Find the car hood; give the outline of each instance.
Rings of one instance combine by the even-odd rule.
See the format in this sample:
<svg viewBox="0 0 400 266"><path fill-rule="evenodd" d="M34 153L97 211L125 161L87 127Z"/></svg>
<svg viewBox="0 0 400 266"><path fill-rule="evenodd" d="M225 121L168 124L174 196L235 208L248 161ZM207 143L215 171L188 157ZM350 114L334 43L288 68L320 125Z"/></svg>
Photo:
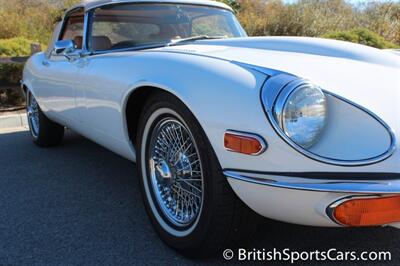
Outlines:
<svg viewBox="0 0 400 266"><path fill-rule="evenodd" d="M380 117L393 128L400 129L398 114L400 114L400 58L393 53L361 45L340 41L315 38L291 37L259 37L255 38L246 38L200 41L192 44L162 48L165 52L183 53L225 60L251 67L268 74L275 71L289 73L307 79L320 86L325 90L337 94L370 110Z"/></svg>
<svg viewBox="0 0 400 266"><path fill-rule="evenodd" d="M386 50L393 53L399 56L400 56L400 50L399 49L395 50Z"/></svg>

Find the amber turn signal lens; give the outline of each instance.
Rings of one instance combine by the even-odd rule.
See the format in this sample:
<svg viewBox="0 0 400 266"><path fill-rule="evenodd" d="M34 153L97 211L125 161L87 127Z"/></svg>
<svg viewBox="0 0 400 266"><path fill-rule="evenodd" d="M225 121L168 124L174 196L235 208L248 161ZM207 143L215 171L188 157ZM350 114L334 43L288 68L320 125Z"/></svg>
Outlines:
<svg viewBox="0 0 400 266"><path fill-rule="evenodd" d="M356 227L384 225L396 222L400 222L400 196L393 196L395 197L375 198L355 199L344 202L335 208L333 213L336 220L343 225Z"/></svg>
<svg viewBox="0 0 400 266"><path fill-rule="evenodd" d="M263 151L264 147L263 143L261 142L262 140L254 136L238 134L230 133L225 133L224 138L224 145L227 150L248 155L255 155L259 154Z"/></svg>

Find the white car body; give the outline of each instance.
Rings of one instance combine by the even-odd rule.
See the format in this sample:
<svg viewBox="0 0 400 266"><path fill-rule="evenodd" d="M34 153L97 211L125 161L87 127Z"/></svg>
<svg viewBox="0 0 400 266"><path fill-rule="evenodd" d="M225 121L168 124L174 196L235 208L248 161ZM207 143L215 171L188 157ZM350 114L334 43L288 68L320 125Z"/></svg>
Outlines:
<svg viewBox="0 0 400 266"><path fill-rule="evenodd" d="M389 49L388 51L393 53L397 55L400 55L400 49Z"/></svg>
<svg viewBox="0 0 400 266"><path fill-rule="evenodd" d="M112 151L134 162L136 151L128 127L127 107L130 96L149 87L167 91L177 97L190 109L201 125L212 146L233 190L248 206L263 216L286 222L315 226L341 226L330 217L327 210L333 203L348 197L378 195L400 195L400 162L399 143L395 140L400 138L400 58L384 51L360 45L337 41L314 38L286 37L260 37L198 41L184 45L150 49L142 51L115 52L86 56L70 62L66 59L50 60L44 52L32 56L26 65L23 80L23 87L32 92L45 114L51 119L77 132ZM340 145L327 143L321 149L328 149L332 156L348 157L350 163L313 158L296 149L277 133L267 116L260 94L282 76L304 78L323 88L326 92L346 99L349 104L331 113L343 129L337 131L337 141L347 140ZM223 135L228 130L248 132L261 136L268 144L267 151L257 156L250 156L225 150ZM214 5L220 8L230 9L223 4L207 1L197 1L169 0L168 2ZM84 5L87 10L109 1L93 1ZM352 160L352 158L374 157L378 153L384 154L375 160ZM363 120L364 114L369 114L378 120ZM362 113L352 112L350 108L357 108ZM128 1L133 2L153 2L149 1Z"/></svg>

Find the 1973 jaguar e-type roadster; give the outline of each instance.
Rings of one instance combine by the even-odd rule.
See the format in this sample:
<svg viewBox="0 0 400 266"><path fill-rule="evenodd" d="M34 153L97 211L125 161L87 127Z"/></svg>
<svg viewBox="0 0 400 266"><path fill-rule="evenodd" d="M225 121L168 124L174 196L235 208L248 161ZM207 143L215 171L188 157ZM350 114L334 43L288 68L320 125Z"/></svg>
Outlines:
<svg viewBox="0 0 400 266"><path fill-rule="evenodd" d="M277 37L248 38L228 6L214 1L196 0L96 0L82 3L67 11L64 20L57 28L48 51L32 56L25 67L22 85L27 97L27 108L30 131L34 142L41 147L55 146L62 141L65 126L136 163L146 209L157 232L169 245L187 254L206 254L227 245L253 228L257 219L255 212L269 218L304 225L333 227L390 225L400 227L400 155L396 139L400 130L400 58L392 53L351 43L313 38Z"/></svg>

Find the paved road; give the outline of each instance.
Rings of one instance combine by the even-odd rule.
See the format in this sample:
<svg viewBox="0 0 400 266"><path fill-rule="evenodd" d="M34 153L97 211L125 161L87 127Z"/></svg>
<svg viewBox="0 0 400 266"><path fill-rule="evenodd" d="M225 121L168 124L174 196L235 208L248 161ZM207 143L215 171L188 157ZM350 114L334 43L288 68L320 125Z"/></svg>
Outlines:
<svg viewBox="0 0 400 266"><path fill-rule="evenodd" d="M27 132L0 133L0 265L63 265L67 264L82 265L120 265L144 263L159 264L184 264L193 262L182 257L161 242L152 228L144 211L136 178L134 165L126 160L73 133L68 133L63 145L57 148L44 150L36 147L31 143ZM279 249L289 248L300 251L336 249L346 251L392 251L392 260L385 265L400 265L400 230L390 228L372 229L332 229L310 228L279 223L266 223L255 242L244 246L249 249L257 247L269 250L275 247ZM217 258L204 262L213 263L222 263L222 258ZM349 262L337 265L351 265ZM313 262L314 265L322 265L318 262ZM370 265L384 265L381 263Z"/></svg>

